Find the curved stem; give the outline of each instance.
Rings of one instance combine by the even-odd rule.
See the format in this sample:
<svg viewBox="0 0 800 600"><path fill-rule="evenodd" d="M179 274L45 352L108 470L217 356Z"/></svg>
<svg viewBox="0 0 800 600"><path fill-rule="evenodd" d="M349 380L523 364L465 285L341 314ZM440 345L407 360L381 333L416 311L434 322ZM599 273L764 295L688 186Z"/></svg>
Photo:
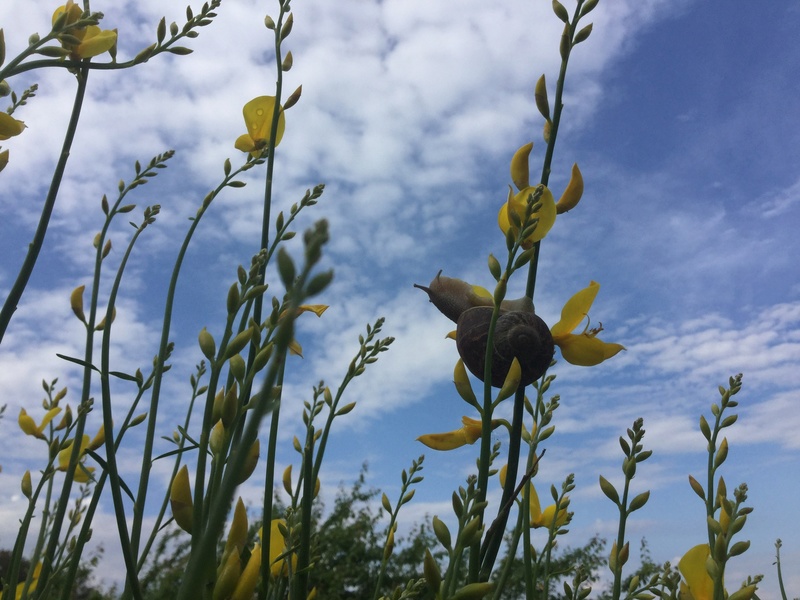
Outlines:
<svg viewBox="0 0 800 600"><path fill-rule="evenodd" d="M121 549L127 572L126 588L129 587L134 598L139 600L142 596L137 575L136 560L136 551L132 548L121 490L116 455L116 446L113 433L113 416L109 378L110 364L110 350L111 330L116 299L126 265L137 239L144 229L144 225L135 232L121 261L109 297L101 348L101 380L103 425L106 438L106 462Z"/></svg>

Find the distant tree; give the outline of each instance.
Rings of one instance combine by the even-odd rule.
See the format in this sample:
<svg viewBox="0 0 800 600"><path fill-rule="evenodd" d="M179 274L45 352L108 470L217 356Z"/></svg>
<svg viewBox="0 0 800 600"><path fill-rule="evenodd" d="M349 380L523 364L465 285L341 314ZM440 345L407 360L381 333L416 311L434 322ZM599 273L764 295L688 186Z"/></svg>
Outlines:
<svg viewBox="0 0 800 600"><path fill-rule="evenodd" d="M589 575L588 583L597 582L600 569L607 563L604 551L606 541L595 534L584 546L576 548L567 547L563 552L557 553L551 561L549 572L549 589L547 597L554 600L564 599L563 586L564 581L571 582L577 566ZM514 600L526 598L524 563L521 557L514 557L511 566L511 573L507 581L503 598ZM533 598L545 598L541 588Z"/></svg>

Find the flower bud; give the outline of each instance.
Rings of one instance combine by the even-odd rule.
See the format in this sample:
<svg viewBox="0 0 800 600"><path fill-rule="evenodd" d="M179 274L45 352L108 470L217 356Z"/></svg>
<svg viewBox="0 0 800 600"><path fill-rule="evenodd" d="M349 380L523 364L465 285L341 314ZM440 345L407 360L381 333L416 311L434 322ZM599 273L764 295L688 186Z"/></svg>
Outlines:
<svg viewBox="0 0 800 600"><path fill-rule="evenodd" d="M212 453L216 456L220 456L224 448L225 440L225 429L223 421L219 420L213 427L209 439L209 443Z"/></svg>
<svg viewBox="0 0 800 600"><path fill-rule="evenodd" d="M22 478L21 483L21 490L23 494L26 498L30 500L32 496L32 484L30 471L27 469Z"/></svg>
<svg viewBox="0 0 800 600"><path fill-rule="evenodd" d="M204 355L209 361L213 361L215 359L216 351L215 343L213 337L204 327L199 334L198 339L201 350Z"/></svg>

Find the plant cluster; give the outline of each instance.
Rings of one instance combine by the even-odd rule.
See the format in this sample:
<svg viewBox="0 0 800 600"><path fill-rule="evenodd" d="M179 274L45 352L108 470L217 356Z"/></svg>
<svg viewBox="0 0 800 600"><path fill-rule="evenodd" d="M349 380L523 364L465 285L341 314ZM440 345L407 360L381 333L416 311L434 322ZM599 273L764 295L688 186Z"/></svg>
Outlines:
<svg viewBox="0 0 800 600"><path fill-rule="evenodd" d="M433 517L408 544L399 543L399 516L423 481L424 455L410 462L395 498L381 493L379 514L361 512L349 545L340 535L355 500L373 500L357 486L350 503L338 504L327 522L319 510L320 475L334 424L357 407L346 399L347 390L392 344L381 319L367 325L338 384L317 383L302 406L303 435L294 438L295 461L278 474L276 459L289 354L303 351L294 337L296 320L309 313L322 317L327 306L310 301L324 292L334 274L319 267L329 233L326 220L318 220L302 234L302 256L292 256L284 244L296 236L296 219L317 206L325 187L316 184L285 213L272 214L275 156L283 136L292 134L286 113L301 99L302 87L285 96L283 79L295 60L286 48L295 22L289 0L277 0L277 14L264 20L272 35L276 85L242 107L246 132L231 144L242 153L223 162L219 183L200 200L177 253L165 295L160 342L152 363L130 372L115 370L111 360L115 317L129 259L162 211L160 204L146 206L125 237L115 226L140 210L129 198L170 165L171 149L135 166L131 179L100 199L100 231L93 237L94 265L89 284L77 286L66 301L85 330L82 355L60 355L67 367L81 370L82 387L71 394L55 380L45 381L41 411L26 403L17 417L20 432L41 442L42 463L22 476L21 490L28 502L2 581L2 597L68 599L85 573L85 556L101 499L112 502L126 576L120 597L146 598L155 580L178 599L248 600L255 597L303 600L344 597L345 586L375 599L588 598L598 563L578 559L597 556L603 544L593 540L581 554L559 553L559 541L569 530L576 484L572 474L559 484L533 484L549 439L554 435L561 398L552 394L555 347L569 364L591 367L617 356L625 347L600 339L603 325L591 326L587 316L600 287L594 280L566 301L559 321L549 327L534 311L539 251L549 231L581 202L585 184L577 163L558 201L548 185L562 114L567 68L573 51L590 38L593 24L586 22L599 0L577 0L571 14L558 0L551 1L556 18L564 24L560 45L561 66L552 95L542 74L532 96L543 121L544 150L539 178L531 179L532 142L511 157L509 193L497 208L504 253L487 257L494 290L438 275L425 290L436 307L454 322L458 358L453 377L456 391L473 412L457 430L420 436L420 443L437 451L452 451L478 444L476 470L452 495L452 518ZM730 494L720 471L729 451L723 430L734 425L741 374L720 388L721 400L711 406L712 422L701 416L700 429L709 449L707 474L688 481L704 504L708 542L688 550L675 569L670 565L623 576L631 553L625 527L629 517L648 503L649 491L635 490L634 475L652 453L644 448L645 424L638 418L621 438L623 484L619 489L601 474L598 485L618 511L618 533L603 564L611 573L610 598L674 598L747 600L756 597L757 576L726 592L725 572L728 562L747 550L749 543L738 538L750 512L744 483ZM0 113L0 141L25 134L25 123L17 118L38 88L13 92L14 76L37 69L65 69L74 75L75 95L67 130L32 243L0 313L0 342L20 302L42 247L79 124L89 77L96 71L142 68L162 54L187 55L192 50L184 45L213 23L222 0L209 0L196 12L189 6L184 24L158 22L153 43L128 60L117 60L117 28L104 29L103 14L69 0L54 11L48 34L32 34L26 47L10 58L0 29L0 92L11 99L9 110ZM245 187L240 175L255 169L264 171L262 236L248 266L238 265L224 300L225 321L198 331L198 363L189 378L185 421L167 436L158 423L174 343L169 338L184 261L197 231L219 196ZM118 461L119 451L134 438L140 458L136 481L122 475ZM262 504L248 507L236 490L257 471L264 482ZM169 488L159 491L152 473L157 463L171 463ZM505 297L513 277L526 278L525 296L512 301ZM109 267L113 236L126 239L120 260ZM134 398L127 406L117 400L116 385L128 386ZM513 404L511 421L498 417L502 402ZM0 151L0 170L13 159L12 148ZM532 530L544 531L544 542L535 542ZM500 491L500 502L490 501L492 488ZM351 571L367 575L348 580Z"/></svg>

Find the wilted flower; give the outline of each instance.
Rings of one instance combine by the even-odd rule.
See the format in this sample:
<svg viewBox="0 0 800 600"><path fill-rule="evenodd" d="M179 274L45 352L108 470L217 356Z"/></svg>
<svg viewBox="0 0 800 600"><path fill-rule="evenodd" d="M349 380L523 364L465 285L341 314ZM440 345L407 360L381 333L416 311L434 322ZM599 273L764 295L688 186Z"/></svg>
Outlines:
<svg viewBox="0 0 800 600"><path fill-rule="evenodd" d="M563 307L560 321L550 328L554 343L560 347L562 355L567 362L580 366L594 366L615 355L626 348L616 343L606 343L595 336L603 329L601 324L596 328L588 330L588 321L585 330L579 334L572 333L588 315L589 310L599 290L600 285L596 282L592 281L589 286L572 296Z"/></svg>

